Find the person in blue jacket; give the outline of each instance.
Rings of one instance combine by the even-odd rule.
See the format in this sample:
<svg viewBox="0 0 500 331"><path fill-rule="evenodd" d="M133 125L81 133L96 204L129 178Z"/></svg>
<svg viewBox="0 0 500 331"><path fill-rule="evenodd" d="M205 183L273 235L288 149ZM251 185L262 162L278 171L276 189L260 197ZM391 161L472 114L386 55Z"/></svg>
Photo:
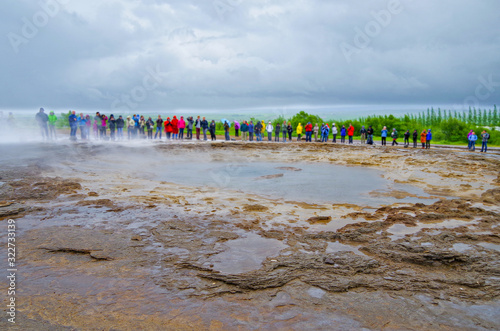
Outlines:
<svg viewBox="0 0 500 331"><path fill-rule="evenodd" d="M346 130L345 125L342 125L342 127L340 131L341 141L341 143L345 143L345 137L347 133L347 128Z"/></svg>
<svg viewBox="0 0 500 331"><path fill-rule="evenodd" d="M476 132L472 132L469 136L470 147L469 150L474 151L475 151L475 145L478 138L476 134L474 133Z"/></svg>
<svg viewBox="0 0 500 331"><path fill-rule="evenodd" d="M84 113L80 113L80 116L77 117L77 124L80 129L81 134L81 138L82 140L87 139L86 134L86 117L82 114Z"/></svg>
<svg viewBox="0 0 500 331"><path fill-rule="evenodd" d="M77 124L77 119L76 112L74 111L72 111L68 118L69 123L70 127L70 139L72 140L76 140Z"/></svg>
<svg viewBox="0 0 500 331"><path fill-rule="evenodd" d="M329 132L330 130L327 124L324 124L322 127L322 138L321 142L327 142L328 140Z"/></svg>
<svg viewBox="0 0 500 331"><path fill-rule="evenodd" d="M431 129L428 129L428 131L426 137L426 149L430 149L430 146L432 138L432 134Z"/></svg>
<svg viewBox="0 0 500 331"><path fill-rule="evenodd" d="M381 132L382 144L384 146L386 145L386 141L388 133L386 126L384 126Z"/></svg>
<svg viewBox="0 0 500 331"><path fill-rule="evenodd" d="M249 135L249 141L253 141L254 133L254 126L253 121L250 121L249 125L248 123Z"/></svg>

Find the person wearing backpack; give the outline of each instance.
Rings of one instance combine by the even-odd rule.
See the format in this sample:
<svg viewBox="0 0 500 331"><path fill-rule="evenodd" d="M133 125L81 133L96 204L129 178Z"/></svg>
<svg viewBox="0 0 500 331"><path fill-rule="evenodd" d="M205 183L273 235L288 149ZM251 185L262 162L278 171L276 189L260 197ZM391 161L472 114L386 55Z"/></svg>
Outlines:
<svg viewBox="0 0 500 331"><path fill-rule="evenodd" d="M418 134L417 130L414 130L413 135L413 147L416 148L417 148L417 144Z"/></svg>
<svg viewBox="0 0 500 331"><path fill-rule="evenodd" d="M372 126L368 126L370 127L367 130L367 144L373 145L374 142L373 139L374 130L373 130Z"/></svg>
<svg viewBox="0 0 500 331"><path fill-rule="evenodd" d="M481 152L487 152L487 144L490 137L489 133L488 133L484 130L481 135L482 141L482 145Z"/></svg>

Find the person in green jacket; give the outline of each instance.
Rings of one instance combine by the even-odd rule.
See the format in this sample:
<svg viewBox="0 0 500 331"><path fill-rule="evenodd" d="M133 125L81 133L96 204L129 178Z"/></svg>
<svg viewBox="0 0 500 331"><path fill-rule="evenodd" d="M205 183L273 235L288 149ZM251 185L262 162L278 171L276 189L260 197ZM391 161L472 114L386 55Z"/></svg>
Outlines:
<svg viewBox="0 0 500 331"><path fill-rule="evenodd" d="M52 139L52 135L54 139L57 139L55 125L57 120L57 116L55 115L53 111L51 111L48 117L49 135L50 139Z"/></svg>
<svg viewBox="0 0 500 331"><path fill-rule="evenodd" d="M392 146L397 145L398 145L397 141L398 137L398 133L394 127L393 130L391 134L392 140L393 138Z"/></svg>

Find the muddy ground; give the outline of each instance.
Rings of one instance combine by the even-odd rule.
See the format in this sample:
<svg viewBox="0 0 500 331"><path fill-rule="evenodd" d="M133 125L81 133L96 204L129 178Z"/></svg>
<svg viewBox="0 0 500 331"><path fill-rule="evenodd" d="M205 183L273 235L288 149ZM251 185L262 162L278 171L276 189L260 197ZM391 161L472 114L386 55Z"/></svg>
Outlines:
<svg viewBox="0 0 500 331"><path fill-rule="evenodd" d="M5 313L1 318L0 327L21 330L221 330L290 329L340 330L363 329L455 330L500 329L500 157L496 154L481 154L449 149L429 150L321 144L239 143L65 143L12 144L0 146L0 229L7 234L7 219L15 219L17 227L17 324L9 324ZM271 196L258 186L271 180L277 186L313 164L375 169L394 189L388 191L373 187L362 201L338 202L334 193L318 201L307 198L290 200L276 192ZM239 165L255 162L283 162L290 166L276 167L278 173L256 176L251 189L235 189L234 184L241 174ZM201 163L199 171L213 177L213 185L183 184L183 177L191 174L169 173L168 163L181 162ZM209 173L209 164L228 164L225 173ZM335 185L335 173L324 179L324 185ZM7 236L2 235L0 244L6 248ZM338 191L352 189L343 185ZM376 205L365 202L375 198Z"/></svg>

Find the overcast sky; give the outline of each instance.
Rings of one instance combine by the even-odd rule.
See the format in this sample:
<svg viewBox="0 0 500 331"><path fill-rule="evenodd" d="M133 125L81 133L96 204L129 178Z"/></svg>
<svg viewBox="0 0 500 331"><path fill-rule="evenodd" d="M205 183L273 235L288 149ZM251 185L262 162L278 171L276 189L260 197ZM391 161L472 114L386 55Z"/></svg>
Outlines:
<svg viewBox="0 0 500 331"><path fill-rule="evenodd" d="M109 109L138 110L227 109L287 107L323 107L345 105L418 105L433 106L450 105L458 110L468 104L492 106L500 100L500 1L496 0L272 0L172 0L85 0L5 0L0 15L2 69L0 80L0 108Z"/></svg>

